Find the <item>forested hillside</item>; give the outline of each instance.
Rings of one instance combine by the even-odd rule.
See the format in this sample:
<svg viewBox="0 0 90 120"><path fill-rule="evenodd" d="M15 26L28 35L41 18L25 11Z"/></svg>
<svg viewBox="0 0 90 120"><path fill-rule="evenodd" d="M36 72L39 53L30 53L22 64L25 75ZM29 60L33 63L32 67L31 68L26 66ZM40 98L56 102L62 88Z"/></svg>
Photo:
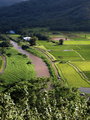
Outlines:
<svg viewBox="0 0 90 120"><path fill-rule="evenodd" d="M79 95L79 94L76 88L71 89L64 87L59 87L62 85L58 82L54 83L52 83L52 87L49 88L48 83L49 80L45 79L32 79L34 80L26 81L25 81L9 85L7 90L2 93L0 93L0 116L1 120L41 120L89 120L89 107L88 107L90 103L89 101L85 99L85 97Z"/></svg>
<svg viewBox="0 0 90 120"><path fill-rule="evenodd" d="M22 1L26 1L24 0L0 0L0 7L8 6Z"/></svg>
<svg viewBox="0 0 90 120"><path fill-rule="evenodd" d="M48 27L55 30L90 30L90 14L89 16L90 8L90 1L86 0L51 0L45 1L47 0L30 0L28 1L24 1L26 2L19 3L10 7L8 7L0 9L0 29L11 29L11 28L15 29L25 27Z"/></svg>

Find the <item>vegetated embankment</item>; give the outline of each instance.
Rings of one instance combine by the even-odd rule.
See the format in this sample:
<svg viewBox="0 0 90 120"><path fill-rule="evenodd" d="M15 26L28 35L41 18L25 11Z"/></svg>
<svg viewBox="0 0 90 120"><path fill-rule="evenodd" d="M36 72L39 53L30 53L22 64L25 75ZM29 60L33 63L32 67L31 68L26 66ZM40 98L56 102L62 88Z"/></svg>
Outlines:
<svg viewBox="0 0 90 120"><path fill-rule="evenodd" d="M50 77L50 75L47 65L46 66L45 62L42 62L44 61L40 58L24 50L19 46L18 45L18 44L12 41L11 42L11 43L19 52L28 56L28 59L29 57L32 61L32 64L34 64L35 70L38 78L39 77Z"/></svg>

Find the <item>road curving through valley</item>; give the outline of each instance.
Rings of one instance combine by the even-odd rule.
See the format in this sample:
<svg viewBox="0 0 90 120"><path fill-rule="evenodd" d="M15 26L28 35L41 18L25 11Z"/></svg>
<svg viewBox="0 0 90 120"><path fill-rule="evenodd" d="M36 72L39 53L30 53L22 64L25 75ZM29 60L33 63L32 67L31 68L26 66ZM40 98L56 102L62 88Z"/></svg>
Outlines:
<svg viewBox="0 0 90 120"><path fill-rule="evenodd" d="M50 77L50 75L48 67L42 59L30 53L25 50L22 49L16 42L12 41L10 41L10 42L17 51L18 49L18 53L19 52L26 55L28 58L32 60L32 64L34 64L35 70L37 77Z"/></svg>

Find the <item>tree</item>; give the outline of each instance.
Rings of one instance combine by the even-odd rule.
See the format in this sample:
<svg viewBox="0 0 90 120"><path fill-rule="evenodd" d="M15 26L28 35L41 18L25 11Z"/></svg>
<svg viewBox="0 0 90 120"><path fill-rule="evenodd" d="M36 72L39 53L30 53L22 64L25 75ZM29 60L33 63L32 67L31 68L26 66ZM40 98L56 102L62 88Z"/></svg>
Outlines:
<svg viewBox="0 0 90 120"><path fill-rule="evenodd" d="M27 45L22 45L22 49L25 50L29 48Z"/></svg>
<svg viewBox="0 0 90 120"><path fill-rule="evenodd" d="M0 53L1 55L5 54L5 48L1 47L0 48Z"/></svg>
<svg viewBox="0 0 90 120"><path fill-rule="evenodd" d="M0 47L9 47L10 43L9 45L9 42L3 41L5 42L0 43Z"/></svg>
<svg viewBox="0 0 90 120"><path fill-rule="evenodd" d="M50 38L48 38L50 37L45 34L41 33L35 33L34 35L40 40L44 40L49 41Z"/></svg>
<svg viewBox="0 0 90 120"><path fill-rule="evenodd" d="M62 39L59 40L59 45L63 45L64 40Z"/></svg>
<svg viewBox="0 0 90 120"><path fill-rule="evenodd" d="M38 38L34 36L34 37L31 38L29 42L31 46L36 45L36 40L37 42Z"/></svg>

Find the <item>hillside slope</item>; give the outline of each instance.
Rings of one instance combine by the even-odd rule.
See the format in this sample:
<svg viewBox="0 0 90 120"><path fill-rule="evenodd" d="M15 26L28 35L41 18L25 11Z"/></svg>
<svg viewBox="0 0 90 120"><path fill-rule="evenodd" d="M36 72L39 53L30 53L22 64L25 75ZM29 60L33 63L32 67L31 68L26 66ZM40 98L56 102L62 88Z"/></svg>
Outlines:
<svg viewBox="0 0 90 120"><path fill-rule="evenodd" d="M26 1L24 0L0 0L0 7L8 6L22 1Z"/></svg>
<svg viewBox="0 0 90 120"><path fill-rule="evenodd" d="M15 29L25 27L41 27L39 26L47 27L47 26L51 28L51 29L68 30L90 30L90 1L86 0L69 0L69 3L68 0L47 0L49 1L43 0L30 0L25 2L19 3L10 7L6 7L6 10L5 8L0 9L0 26L6 29L6 28L9 29L11 28Z"/></svg>

